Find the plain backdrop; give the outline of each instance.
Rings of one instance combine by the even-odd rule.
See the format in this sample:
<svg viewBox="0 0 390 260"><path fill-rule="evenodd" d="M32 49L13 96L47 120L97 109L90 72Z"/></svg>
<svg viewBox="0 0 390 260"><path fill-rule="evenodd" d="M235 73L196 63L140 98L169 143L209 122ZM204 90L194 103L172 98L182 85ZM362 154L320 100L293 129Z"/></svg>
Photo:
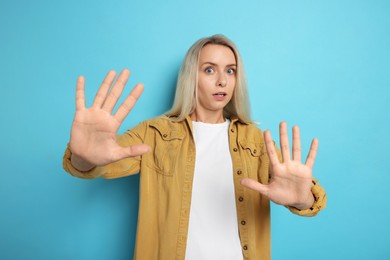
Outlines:
<svg viewBox="0 0 390 260"><path fill-rule="evenodd" d="M304 218L293 215L283 207L272 205L272 259L390 259L389 159L390 57L390 1L383 0L273 1L258 0L238 1L225 0L201 1L70 0L57 1L51 0L22 1L0 0L0 58L1 112L0 251L0 259L131 259L134 249L138 204L138 175L114 180L100 179L89 181L73 178L62 170L62 156L68 141L75 108L75 81L80 73L86 77L86 96L89 105L108 69L130 68L132 74L126 93L138 82L145 83L145 92L121 128L122 132L143 120L160 115L169 108L172 102L178 70L187 49L200 37L222 32L238 45L243 57L248 77L252 116L262 130L269 129L278 143L278 123L284 119L291 126L300 125L305 155L312 138L319 137L320 144L314 174L328 192L328 207L315 218Z"/></svg>

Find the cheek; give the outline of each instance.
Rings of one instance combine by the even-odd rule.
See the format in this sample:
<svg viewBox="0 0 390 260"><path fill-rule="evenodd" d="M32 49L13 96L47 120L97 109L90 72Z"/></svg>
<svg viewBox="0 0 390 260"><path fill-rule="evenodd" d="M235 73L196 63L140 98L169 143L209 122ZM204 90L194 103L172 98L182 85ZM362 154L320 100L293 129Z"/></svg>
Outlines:
<svg viewBox="0 0 390 260"><path fill-rule="evenodd" d="M198 93L203 93L204 91L205 85L203 81L199 80L198 82L198 86L197 89Z"/></svg>
<svg viewBox="0 0 390 260"><path fill-rule="evenodd" d="M235 75L231 77L231 82L233 85L234 86L235 86L237 79Z"/></svg>
<svg viewBox="0 0 390 260"><path fill-rule="evenodd" d="M233 79L232 77L230 81L229 82L230 88L231 86L232 91L234 91L236 85L236 81L237 83L235 76Z"/></svg>
<svg viewBox="0 0 390 260"><path fill-rule="evenodd" d="M198 91L200 92L204 92L208 90L209 89L210 89L211 84L212 84L209 79L201 78L199 78L198 81Z"/></svg>

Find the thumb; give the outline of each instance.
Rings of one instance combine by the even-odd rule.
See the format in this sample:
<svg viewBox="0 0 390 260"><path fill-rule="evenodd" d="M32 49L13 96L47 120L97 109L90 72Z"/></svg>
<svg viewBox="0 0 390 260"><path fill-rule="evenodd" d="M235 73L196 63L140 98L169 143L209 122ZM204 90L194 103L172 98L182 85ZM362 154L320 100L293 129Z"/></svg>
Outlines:
<svg viewBox="0 0 390 260"><path fill-rule="evenodd" d="M268 197L269 189L268 185L265 185L258 182L252 179L248 178L243 178L245 179L241 180L241 185L243 185L243 186L256 191Z"/></svg>
<svg viewBox="0 0 390 260"><path fill-rule="evenodd" d="M131 157L135 157L141 155L142 155L150 151L151 149L148 145L144 144L137 144L139 145L135 145L127 147L123 147L118 150L118 160Z"/></svg>

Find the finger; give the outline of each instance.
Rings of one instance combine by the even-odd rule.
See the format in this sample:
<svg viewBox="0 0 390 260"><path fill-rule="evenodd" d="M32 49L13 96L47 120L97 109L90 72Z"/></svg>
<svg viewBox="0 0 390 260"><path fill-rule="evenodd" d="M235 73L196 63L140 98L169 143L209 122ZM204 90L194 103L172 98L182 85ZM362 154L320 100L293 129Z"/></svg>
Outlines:
<svg viewBox="0 0 390 260"><path fill-rule="evenodd" d="M135 145L127 147L122 147L118 149L115 159L118 160L126 158L134 157L145 154L151 150L149 146L144 144L137 144L139 145Z"/></svg>
<svg viewBox="0 0 390 260"><path fill-rule="evenodd" d="M108 72L101 85L97 93L96 94L92 107L97 108L101 108L105 100L106 100L107 94L115 78L116 74L116 72L112 70Z"/></svg>
<svg viewBox="0 0 390 260"><path fill-rule="evenodd" d="M309 153L306 159L306 163L305 163L308 167L313 168L316 157L317 152L318 148L318 139L314 138L311 144L311 145Z"/></svg>
<svg viewBox="0 0 390 260"><path fill-rule="evenodd" d="M273 141L272 138L271 134L269 130L266 130L264 134L265 142L268 156L270 160L270 162L272 166L275 166L280 163L279 160L278 156L276 152L275 146Z"/></svg>
<svg viewBox="0 0 390 260"><path fill-rule="evenodd" d="M292 130L293 130L293 144L292 148L293 154L293 159L297 161L301 162L301 146L300 135L300 131L298 126L294 126Z"/></svg>
<svg viewBox="0 0 390 260"><path fill-rule="evenodd" d="M262 194L268 197L269 192L269 188L268 185L265 185L258 182L252 179L246 178L241 181L241 185L242 185L250 189L257 191Z"/></svg>
<svg viewBox="0 0 390 260"><path fill-rule="evenodd" d="M127 97L121 106L119 107L114 116L118 121L118 122L122 123L122 122L128 114L131 111L138 99L141 95L143 91L144 87L143 84L137 84L131 92Z"/></svg>
<svg viewBox="0 0 390 260"><path fill-rule="evenodd" d="M128 69L124 69L120 74L115 82L113 87L107 96L106 100L105 101L104 100L103 109L110 113L114 108L126 84L130 75L130 71Z"/></svg>
<svg viewBox="0 0 390 260"><path fill-rule="evenodd" d="M76 88L76 110L80 110L85 109L85 80L83 76L79 76L77 81Z"/></svg>
<svg viewBox="0 0 390 260"><path fill-rule="evenodd" d="M290 160L290 156L289 145L287 129L287 125L285 122L281 122L279 126L280 142L280 146L282 154L283 160L283 161L287 161Z"/></svg>

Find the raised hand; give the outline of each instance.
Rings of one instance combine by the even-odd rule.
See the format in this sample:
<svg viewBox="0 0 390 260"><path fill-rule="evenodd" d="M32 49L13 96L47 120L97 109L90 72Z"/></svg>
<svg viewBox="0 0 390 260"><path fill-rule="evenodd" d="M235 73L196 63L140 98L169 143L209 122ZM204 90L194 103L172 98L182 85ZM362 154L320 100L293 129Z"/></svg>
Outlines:
<svg viewBox="0 0 390 260"><path fill-rule="evenodd" d="M280 135L280 144L283 162L279 161L270 132L267 130L264 135L267 151L270 161L270 170L271 178L268 185L262 184L254 180L247 178L242 180L242 185L259 192L267 197L275 203L287 206L292 206L301 209L306 209L311 207L315 201L311 191L312 177L312 171L318 147L318 139L313 139L305 164L301 163L301 147L299 127L293 127L293 138L292 157L291 159L286 123L282 122L279 127Z"/></svg>
<svg viewBox="0 0 390 260"><path fill-rule="evenodd" d="M128 147L122 147L117 144L116 139L117 132L121 124L133 107L143 91L143 85L138 83L113 115L112 112L125 86L130 75L130 71L126 69L121 72L115 82L116 71L109 71L96 95L93 103L90 108L86 108L85 101L85 84L84 77L80 76L77 81L76 96L76 112L72 126L70 142L70 148L72 152L71 163L78 169L82 171L88 170L95 166L105 165L119 160L124 158L137 156L145 153L149 151L149 147L144 144L136 145Z"/></svg>

